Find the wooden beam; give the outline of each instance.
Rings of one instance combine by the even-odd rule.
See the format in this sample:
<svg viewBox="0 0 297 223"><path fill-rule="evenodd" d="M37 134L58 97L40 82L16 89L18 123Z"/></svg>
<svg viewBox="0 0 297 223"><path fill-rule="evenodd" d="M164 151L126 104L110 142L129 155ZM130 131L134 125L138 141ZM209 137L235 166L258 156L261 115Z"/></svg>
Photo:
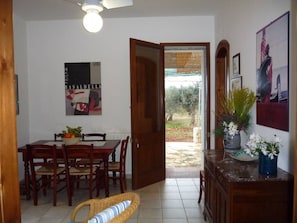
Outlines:
<svg viewBox="0 0 297 223"><path fill-rule="evenodd" d="M16 133L16 104L15 95L14 72L13 40L12 6L12 0L0 0L0 203L0 223L5 223L12 222L16 223L21 222L20 201L18 167Z"/></svg>

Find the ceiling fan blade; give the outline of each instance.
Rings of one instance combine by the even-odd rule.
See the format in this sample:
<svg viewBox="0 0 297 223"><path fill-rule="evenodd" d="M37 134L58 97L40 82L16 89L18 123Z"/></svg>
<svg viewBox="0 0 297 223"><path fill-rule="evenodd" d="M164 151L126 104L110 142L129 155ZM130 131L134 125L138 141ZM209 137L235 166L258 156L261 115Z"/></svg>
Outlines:
<svg viewBox="0 0 297 223"><path fill-rule="evenodd" d="M79 6L82 6L82 1L80 0L65 0L63 1L69 2L75 4Z"/></svg>
<svg viewBox="0 0 297 223"><path fill-rule="evenodd" d="M102 4L105 8L110 9L124 7L128 6L132 6L133 4L133 0L102 0Z"/></svg>

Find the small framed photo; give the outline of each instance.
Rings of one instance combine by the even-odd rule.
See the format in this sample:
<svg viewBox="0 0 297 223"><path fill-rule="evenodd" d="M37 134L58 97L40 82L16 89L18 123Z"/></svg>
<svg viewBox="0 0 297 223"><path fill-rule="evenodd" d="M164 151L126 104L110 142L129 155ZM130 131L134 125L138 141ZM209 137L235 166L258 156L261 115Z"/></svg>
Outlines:
<svg viewBox="0 0 297 223"><path fill-rule="evenodd" d="M18 81L18 76L16 73L14 77L16 78L14 79L15 85L15 89L16 103L16 114L19 115L19 96Z"/></svg>
<svg viewBox="0 0 297 223"><path fill-rule="evenodd" d="M241 75L240 74L240 53L237 54L233 56L233 76Z"/></svg>
<svg viewBox="0 0 297 223"><path fill-rule="evenodd" d="M242 76L237 76L239 77L236 77L232 79L231 80L231 91L238 89L241 89L242 87Z"/></svg>

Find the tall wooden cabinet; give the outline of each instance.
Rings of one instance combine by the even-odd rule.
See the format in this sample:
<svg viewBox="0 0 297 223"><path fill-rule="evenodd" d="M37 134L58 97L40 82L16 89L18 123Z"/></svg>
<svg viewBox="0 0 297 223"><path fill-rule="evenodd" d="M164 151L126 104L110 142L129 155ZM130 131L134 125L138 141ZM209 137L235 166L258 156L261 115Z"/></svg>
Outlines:
<svg viewBox="0 0 297 223"><path fill-rule="evenodd" d="M258 173L258 161L248 162L238 161L226 156L223 151L207 151L205 155L205 203L204 216L211 223L264 223L262 222L277 223L292 222L293 181L293 176L282 170L278 169L277 177L267 177L263 176Z"/></svg>

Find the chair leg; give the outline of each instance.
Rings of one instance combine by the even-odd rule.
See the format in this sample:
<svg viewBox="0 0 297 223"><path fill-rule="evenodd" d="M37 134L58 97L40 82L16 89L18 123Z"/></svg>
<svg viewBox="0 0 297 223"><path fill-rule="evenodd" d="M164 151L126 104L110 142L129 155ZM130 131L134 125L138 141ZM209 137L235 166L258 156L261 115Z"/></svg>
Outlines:
<svg viewBox="0 0 297 223"><path fill-rule="evenodd" d="M34 180L32 176L32 186L33 200L34 206L37 206L38 204L38 195L37 193L38 189L37 188L37 183L35 178Z"/></svg>
<svg viewBox="0 0 297 223"><path fill-rule="evenodd" d="M57 198L57 178L58 177L54 176L53 183L53 206L56 206Z"/></svg>
<svg viewBox="0 0 297 223"><path fill-rule="evenodd" d="M72 179L70 178L72 178L70 175L69 178L68 176L66 180L67 188L68 204L70 206L72 206L72 197L73 193L72 190L73 192L72 185L73 187L72 183Z"/></svg>
<svg viewBox="0 0 297 223"><path fill-rule="evenodd" d="M125 193L123 192L127 190L126 180L125 173L120 172L120 177L119 175L120 181L121 193Z"/></svg>
<svg viewBox="0 0 297 223"><path fill-rule="evenodd" d="M114 171L112 172L113 178L113 184L116 185L116 172Z"/></svg>
<svg viewBox="0 0 297 223"><path fill-rule="evenodd" d="M204 190L204 184L203 186L204 182L204 170L200 170L200 190L199 194L198 203L200 203L201 202L202 194Z"/></svg>

